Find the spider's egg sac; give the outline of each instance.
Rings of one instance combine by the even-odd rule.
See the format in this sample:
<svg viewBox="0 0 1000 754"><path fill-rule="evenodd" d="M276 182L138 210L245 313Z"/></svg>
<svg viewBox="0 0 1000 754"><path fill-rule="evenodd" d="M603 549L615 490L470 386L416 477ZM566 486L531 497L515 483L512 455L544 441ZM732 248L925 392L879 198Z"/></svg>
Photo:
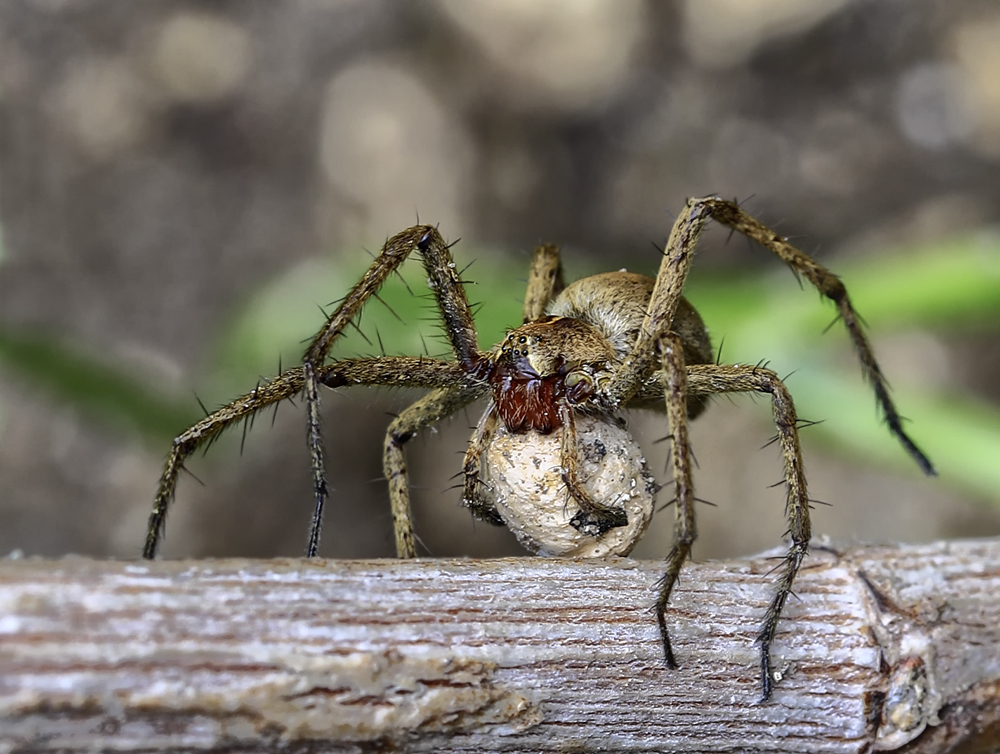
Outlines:
<svg viewBox="0 0 1000 754"><path fill-rule="evenodd" d="M607 506L625 510L629 522L625 526L613 528L596 537L578 530L569 523L580 509L562 479L559 430L547 435L531 432L513 434L501 424L485 452L484 481L500 516L526 549L541 556L597 557L628 554L644 533L653 515L655 483L640 449L628 431L611 420L577 414L576 421L578 476L581 485L595 501Z"/></svg>

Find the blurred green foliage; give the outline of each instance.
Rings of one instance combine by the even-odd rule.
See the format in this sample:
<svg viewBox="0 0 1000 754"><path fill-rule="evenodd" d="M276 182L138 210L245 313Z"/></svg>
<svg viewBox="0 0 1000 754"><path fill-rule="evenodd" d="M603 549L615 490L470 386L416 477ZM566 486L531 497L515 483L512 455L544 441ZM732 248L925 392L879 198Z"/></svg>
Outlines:
<svg viewBox="0 0 1000 754"><path fill-rule="evenodd" d="M872 394L860 376L860 368L850 359L848 338L837 322L821 337L835 315L831 305L788 284L786 270L784 275L767 275L748 280L718 278L694 281L686 291L716 335L725 334L724 361L756 363L763 355L780 375L795 372L787 379L801 417L825 421L809 431L823 441L868 463L912 469L912 461L891 438L877 415ZM931 333L1000 332L1000 235L983 233L920 248L899 249L891 253L839 262L836 267L879 350L878 343L919 329ZM889 381L897 386L892 394L902 414L912 420L907 431L935 464L944 483L1000 505L1000 409L996 404L942 387L922 388L920 377L889 372Z"/></svg>
<svg viewBox="0 0 1000 754"><path fill-rule="evenodd" d="M835 313L807 284L801 289L781 265L765 274L706 275L696 266L685 295L700 309L717 345L724 339L722 358L731 364L764 361L788 379L802 418L826 420L810 431L813 436L862 462L911 469L913 463L880 423L873 397L850 354L847 336L837 323L823 336ZM1000 321L1000 236L985 233L934 245L838 262L836 267L877 342L920 329L933 333L998 331ZM325 318L317 307L358 280L369 260L350 253L335 258L311 260L287 272L247 299L220 331L210 368L199 390L209 408L251 388L256 376L272 376L280 367L298 363L306 343ZM128 426L162 446L200 415L194 400L162 395L145 381L49 336L0 330L0 365L54 398L79 408L100 423ZM903 414L911 418L912 437L934 461L944 482L1000 505L1000 407L943 387L925 388L905 374L888 375L899 384L894 395ZM334 356L426 353L447 358L448 349L419 264L412 260L384 286L381 299L368 303L357 330L346 333ZM517 260L480 250L464 277L475 282L467 287L471 301L480 303L476 315L481 347L488 347L519 321L528 257ZM600 270L576 269L578 260L566 260L571 280ZM470 254L457 252L460 267Z"/></svg>
<svg viewBox="0 0 1000 754"><path fill-rule="evenodd" d="M118 429L135 429L156 442L168 442L183 427L199 418L198 406L174 397L165 397L135 376L113 364L107 363L84 350L44 333L18 332L3 328L0 332L0 366L29 381L34 389L54 400L73 406L93 421Z"/></svg>

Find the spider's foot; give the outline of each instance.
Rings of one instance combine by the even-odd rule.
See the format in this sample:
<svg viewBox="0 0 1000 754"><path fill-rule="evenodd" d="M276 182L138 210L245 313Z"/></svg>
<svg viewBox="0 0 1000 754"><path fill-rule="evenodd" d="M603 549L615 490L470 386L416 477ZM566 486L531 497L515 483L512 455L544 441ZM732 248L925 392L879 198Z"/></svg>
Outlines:
<svg viewBox="0 0 1000 754"><path fill-rule="evenodd" d="M761 645L761 658L760 662L761 672L761 702L765 702L769 700L772 694L773 687L772 683L775 679L772 673L770 657L769 646L762 642Z"/></svg>
<svg viewBox="0 0 1000 754"><path fill-rule="evenodd" d="M582 509L569 521L571 525L582 533L594 537L598 537L613 528L626 526L628 522L627 516L624 510L608 509L596 511L586 511Z"/></svg>
<svg viewBox="0 0 1000 754"><path fill-rule="evenodd" d="M672 670L677 669L678 665L674 656L667 626L665 613L666 609L666 605L665 601L659 601L655 607L656 616L660 632L661 642L664 654L664 660L667 667Z"/></svg>
<svg viewBox="0 0 1000 754"><path fill-rule="evenodd" d="M679 666L675 658L669 637L666 631L665 625L661 627L661 641L664 658L664 662L667 668L674 670L678 669Z"/></svg>

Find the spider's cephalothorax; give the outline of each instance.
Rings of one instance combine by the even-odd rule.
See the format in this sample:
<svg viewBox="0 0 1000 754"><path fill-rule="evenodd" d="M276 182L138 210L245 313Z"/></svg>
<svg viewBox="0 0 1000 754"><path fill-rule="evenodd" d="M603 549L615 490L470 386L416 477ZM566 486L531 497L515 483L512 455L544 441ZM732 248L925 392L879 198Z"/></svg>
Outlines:
<svg viewBox="0 0 1000 754"><path fill-rule="evenodd" d="M175 439L158 487L143 554L154 558L183 460L221 432L273 403L305 393L308 412L308 440L317 502L306 555L317 555L326 489L319 411L319 384L333 388L358 384L424 388L430 391L394 419L387 430L383 456L399 558L416 557L403 445L417 433L482 397L488 402L465 455L463 500L476 517L497 525L508 524L529 548L544 553L602 554L627 552L649 521L654 483L622 421L622 410L642 408L665 412L670 429L675 497L674 543L669 553L655 606L666 663L676 668L665 615L669 597L696 535L688 421L702 412L709 395L753 391L770 395L784 467L791 544L758 635L763 697L771 695L770 648L781 612L810 541L809 503L792 397L780 379L766 367L714 364L709 339L699 315L681 294L701 232L711 218L762 244L835 303L890 429L926 473L933 474L933 467L904 431L883 376L842 283L834 275L731 202L709 197L689 200L672 229L656 279L621 271L590 277L564 287L557 248L543 245L534 253L521 325L489 352L479 351L470 306L447 244L432 226L415 226L389 239L379 256L315 336L301 363L202 419ZM455 360L420 357L374 357L325 362L332 346L390 274L415 250L421 257ZM562 493L557 513L533 528L509 521L533 494L522 482ZM542 476L521 475L519 466L536 467Z"/></svg>
<svg viewBox="0 0 1000 754"><path fill-rule="evenodd" d="M598 397L599 385L608 379L615 355L599 332L585 322L565 317L548 316L511 331L493 354L484 376L491 387L493 405L499 418L509 431L516 433L531 431L547 434L563 425L560 409L574 408L582 410Z"/></svg>
<svg viewBox="0 0 1000 754"><path fill-rule="evenodd" d="M580 414L613 417L621 402L608 392L642 326L655 282L651 277L622 271L586 277L561 291L545 309L551 313L532 318L532 312L525 312L526 323L512 331L490 352L480 374L491 387L491 401L472 440L466 465L465 504L479 517L495 523L498 519L512 527L529 549L547 553L554 546L543 537L529 544L520 535L521 522L514 523L508 515L497 515L497 505L516 501L497 501L491 484L480 485L480 454L493 440L498 421L508 433L534 432L545 435L559 429L564 438L549 455L540 448L534 457L535 465L548 462L559 469L561 480L573 503L564 522L581 532L599 538L611 529L629 525L623 506L600 500L586 489L585 480L578 470L578 444L574 416ZM694 308L681 297L673 325L681 340L686 365L701 364L711 361L711 346L704 324ZM653 375L652 401L638 395L629 400L627 406L664 409L663 388ZM687 416L691 420L703 410L705 397L692 394L687 397ZM618 542L610 551L625 555L636 542L619 532L613 533ZM523 489L521 507L540 507L540 498ZM564 532L552 531L557 542L565 537ZM633 530L638 537L645 526ZM574 553L589 553L589 548Z"/></svg>

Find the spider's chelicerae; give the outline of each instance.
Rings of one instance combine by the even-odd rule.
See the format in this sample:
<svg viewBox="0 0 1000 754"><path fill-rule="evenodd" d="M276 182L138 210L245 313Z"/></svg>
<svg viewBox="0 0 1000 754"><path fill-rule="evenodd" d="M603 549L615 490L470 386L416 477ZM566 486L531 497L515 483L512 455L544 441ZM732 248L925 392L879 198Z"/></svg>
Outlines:
<svg viewBox="0 0 1000 754"><path fill-rule="evenodd" d="M463 501L475 517L496 525L509 525L534 552L626 553L645 528L651 505L630 503L653 488L640 454L618 420L622 409L643 408L665 411L670 426L675 497L674 537L655 605L667 666L676 667L667 629L666 609L671 592L696 536L688 421L701 414L709 395L756 391L770 395L784 466L790 546L758 634L763 698L771 696L770 647L780 615L810 540L809 502L792 396L775 373L761 366L714 364L709 338L699 314L681 295L699 237L711 218L767 247L836 304L891 431L926 473L935 473L930 462L905 433L879 367L842 283L829 271L731 202L712 197L689 200L672 229L656 279L623 271L591 276L564 287L557 248L544 245L534 252L521 324L489 351L480 352L470 306L447 244L434 227L419 224L394 236L314 338L299 367L288 370L204 418L175 439L163 473L148 527L143 557L154 558L180 470L188 455L230 426L272 404L305 392L308 412L308 435L316 502L306 555L316 556L326 489L319 411L319 386L376 385L423 388L430 391L391 421L383 447L398 557L416 557L403 445L417 433L483 396L489 400L465 455ZM348 359L325 363L332 346L390 274L414 251L420 254L456 360L394 356ZM518 487L526 456L555 477L560 515L533 526L525 506L539 500L538 490ZM551 478L524 484L550 485Z"/></svg>

